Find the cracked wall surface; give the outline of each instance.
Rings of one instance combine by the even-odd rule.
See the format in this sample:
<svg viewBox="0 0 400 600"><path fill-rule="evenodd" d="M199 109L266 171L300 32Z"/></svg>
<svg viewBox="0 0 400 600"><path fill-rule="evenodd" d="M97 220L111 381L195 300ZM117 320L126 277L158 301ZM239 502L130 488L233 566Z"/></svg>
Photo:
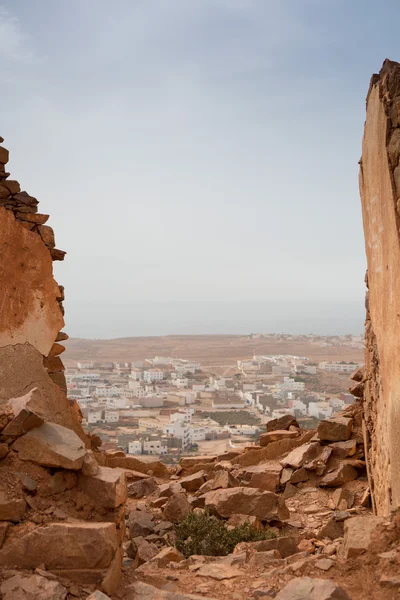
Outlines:
<svg viewBox="0 0 400 600"><path fill-rule="evenodd" d="M64 326L63 287L58 285L53 276L53 260L63 260L65 252L56 249L53 229L46 224L49 216L38 212L38 200L20 188L18 181L9 179L10 174L6 171L9 155L7 150L0 144L0 403L25 394L34 387L39 388L44 398L48 420L73 429L85 440L75 407L67 401L63 363L59 356L65 349L61 342L69 337L61 331Z"/></svg>
<svg viewBox="0 0 400 600"><path fill-rule="evenodd" d="M372 492L377 513L383 515L400 506L400 256L399 216L400 208L400 64L386 60L379 74L372 77L367 99L367 114L364 133L360 174L360 189L365 237L365 245L368 264L365 335L364 415L369 448L368 457L372 483Z"/></svg>

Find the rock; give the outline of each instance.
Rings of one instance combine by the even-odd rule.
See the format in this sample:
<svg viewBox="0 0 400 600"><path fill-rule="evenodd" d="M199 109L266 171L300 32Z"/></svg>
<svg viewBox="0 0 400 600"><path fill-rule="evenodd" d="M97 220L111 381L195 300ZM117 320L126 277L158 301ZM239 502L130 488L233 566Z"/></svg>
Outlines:
<svg viewBox="0 0 400 600"><path fill-rule="evenodd" d="M9 447L7 443L0 443L0 460L4 459L8 454L9 452Z"/></svg>
<svg viewBox="0 0 400 600"><path fill-rule="evenodd" d="M234 553L247 551L265 552L273 550L278 550L282 558L286 558L299 552L298 548L294 539L288 536L283 536L279 537L273 538L267 540L263 540L252 542L241 542L235 546Z"/></svg>
<svg viewBox="0 0 400 600"><path fill-rule="evenodd" d="M285 467L292 467L296 469L304 465L304 463L308 462L312 460L320 453L321 447L318 442L309 442L311 443L306 443L292 450L285 458L281 460L281 464Z"/></svg>
<svg viewBox="0 0 400 600"><path fill-rule="evenodd" d="M278 550L268 550L270 551L257 552L249 557L248 564L251 569L265 569L269 567L273 566L282 562L282 558Z"/></svg>
<svg viewBox="0 0 400 600"><path fill-rule="evenodd" d="M365 367L360 367L351 373L350 378L352 380L357 382L361 382L363 380L365 371Z"/></svg>
<svg viewBox="0 0 400 600"><path fill-rule="evenodd" d="M354 500L354 493L344 488L339 488L334 491L332 498L335 508L342 510L346 510L352 507Z"/></svg>
<svg viewBox="0 0 400 600"><path fill-rule="evenodd" d="M333 581L324 579L314 579L306 577L292 579L278 594L275 600L351 600L347 593L335 583Z"/></svg>
<svg viewBox="0 0 400 600"><path fill-rule="evenodd" d="M303 467L302 467L296 470L295 470L291 476L290 481L291 484L294 484L306 481L309 479L309 474L305 468Z"/></svg>
<svg viewBox="0 0 400 600"><path fill-rule="evenodd" d="M326 571L328 570L335 564L333 560L331 559L325 558L323 558L315 562L315 567L321 570Z"/></svg>
<svg viewBox="0 0 400 600"><path fill-rule="evenodd" d="M99 470L99 466L95 458L94 454L92 450L87 450L86 455L85 455L82 467L82 471L83 475L88 476L96 476Z"/></svg>
<svg viewBox="0 0 400 600"><path fill-rule="evenodd" d="M177 563L186 560L182 553L178 551L175 547L165 547L154 557L154 561L157 561L158 567L162 568L166 566L172 562Z"/></svg>
<svg viewBox="0 0 400 600"><path fill-rule="evenodd" d="M154 527L153 516L149 513L142 511L135 510L130 512L127 523L128 528L131 539L141 536L145 537L146 536L154 533Z"/></svg>
<svg viewBox="0 0 400 600"><path fill-rule="evenodd" d="M236 577L240 576L244 573L236 567L226 564L220 561L213 563L209 563L204 565L198 569L197 574L198 576L207 577L218 580L219 581Z"/></svg>
<svg viewBox="0 0 400 600"><path fill-rule="evenodd" d="M375 515L370 515L366 516L356 516L345 521L344 528L344 556L346 559L358 556L366 551L369 547L372 538L372 534L383 521L383 518Z"/></svg>
<svg viewBox="0 0 400 600"><path fill-rule="evenodd" d="M133 565L133 568L136 568L141 565L153 559L159 553L159 549L156 544L150 542L144 539L142 539L138 545Z"/></svg>
<svg viewBox="0 0 400 600"><path fill-rule="evenodd" d="M6 537L7 532L9 527L9 523L7 522L0 522L0 550Z"/></svg>
<svg viewBox="0 0 400 600"><path fill-rule="evenodd" d="M391 576L383 574L380 579L379 583L384 586L397 589L400 588L400 577L398 576Z"/></svg>
<svg viewBox="0 0 400 600"><path fill-rule="evenodd" d="M340 486L349 481L351 481L357 478L358 474L356 469L350 465L342 463L333 471L326 474L319 482L319 486L332 487Z"/></svg>
<svg viewBox="0 0 400 600"><path fill-rule="evenodd" d="M40 213L33 214L30 212L23 212L21 208L14 214L17 220L30 222L34 224L41 225L45 224L49 220L49 215L45 214L38 214ZM43 249L47 251L46 247ZM40 237L39 240L40 242Z"/></svg>
<svg viewBox="0 0 400 600"><path fill-rule="evenodd" d="M152 471L151 475L158 477L164 477L168 476L168 471L166 466L160 461L150 461L148 462L132 456L124 456L106 455L106 466L113 468L117 468L128 469L149 475L151 470Z"/></svg>
<svg viewBox="0 0 400 600"><path fill-rule="evenodd" d="M26 501L22 498L8 498L4 491L0 491L0 521L6 521L19 522L22 518L25 512L26 508Z"/></svg>
<svg viewBox="0 0 400 600"><path fill-rule="evenodd" d="M108 508L115 508L125 503L127 496L127 491L125 474L122 470L117 468L113 469L109 467L98 467L98 471L96 475L92 476L88 476L80 474L78 480L78 487L84 491L92 500Z"/></svg>
<svg viewBox="0 0 400 600"><path fill-rule="evenodd" d="M216 513L221 517L228 517L234 514L246 514L255 516L262 520L270 521L273 520L284 520L289 518L289 512L282 498L271 492L259 490L255 488L241 487L217 490L205 494L205 507Z"/></svg>
<svg viewBox="0 0 400 600"><path fill-rule="evenodd" d="M354 397L362 399L363 397L364 390L365 386L363 382L360 382L355 384L349 388L349 391Z"/></svg>
<svg viewBox="0 0 400 600"><path fill-rule="evenodd" d="M250 478L249 483L248 482L249 487L257 488L266 491L276 492L280 485L280 480L282 469L282 467L279 462L271 461L271 462L247 468L243 473Z"/></svg>
<svg viewBox="0 0 400 600"><path fill-rule="evenodd" d="M345 441L332 443L328 445L333 449L332 456L339 459L346 458L352 456L356 453L357 445L355 439Z"/></svg>
<svg viewBox="0 0 400 600"><path fill-rule="evenodd" d="M184 478L180 480L180 484L186 491L193 492L197 491L205 482L205 471L199 471L195 473Z"/></svg>
<svg viewBox="0 0 400 600"><path fill-rule="evenodd" d="M38 427L44 423L45 416L45 408L42 394L39 389L35 388L23 396L18 398L11 398L8 403L12 410L14 417L6 426L3 430L1 435L12 437L17 437L23 435L33 428Z"/></svg>
<svg viewBox="0 0 400 600"><path fill-rule="evenodd" d="M297 487L289 482L289 483L286 484L284 491L282 495L283 498L286 499L293 497L297 493L298 489Z"/></svg>
<svg viewBox="0 0 400 600"><path fill-rule="evenodd" d="M178 522L182 520L192 512L192 506L189 502L185 494L181 493L177 493L170 497L167 502L163 510L163 515L165 519L174 523Z"/></svg>
<svg viewBox="0 0 400 600"><path fill-rule="evenodd" d="M288 430L290 426L294 426L299 428L299 424L293 415L284 415L281 417L267 422L267 432L283 430Z"/></svg>
<svg viewBox="0 0 400 600"><path fill-rule="evenodd" d="M166 590L162 590L146 583L139 581L127 587L125 591L125 600L213 600L212 598L208 598L202 595L183 594L179 592L171 592Z"/></svg>
<svg viewBox="0 0 400 600"><path fill-rule="evenodd" d="M1 584L0 588L3 600L64 600L67 595L67 589L57 581L52 581L46 578L36 574L31 576L25 577L21 575L15 575Z"/></svg>
<svg viewBox="0 0 400 600"><path fill-rule="evenodd" d="M158 497L163 497L168 498L177 493L182 493L185 491L184 490L180 483L174 481L174 482L163 484L159 486L158 491Z"/></svg>
<svg viewBox="0 0 400 600"><path fill-rule="evenodd" d="M153 508L162 508L167 503L168 499L168 497L162 496L151 501L150 506Z"/></svg>
<svg viewBox="0 0 400 600"><path fill-rule="evenodd" d="M94 592L87 597L86 600L111 600L111 598L105 594L98 590Z"/></svg>
<svg viewBox="0 0 400 600"><path fill-rule="evenodd" d="M352 431L353 421L351 418L341 417L335 417L325 421L320 421L318 425L317 432L320 440L327 441L344 441L349 439Z"/></svg>
<svg viewBox="0 0 400 600"><path fill-rule="evenodd" d="M232 527L236 527L241 526L247 524L251 525L256 530L263 529L263 526L260 520L256 516L250 515L237 514L233 514L228 518L227 524Z"/></svg>
<svg viewBox="0 0 400 600"><path fill-rule="evenodd" d="M343 537L344 533L344 520L337 520L334 515L318 532L317 535L318 539L323 539L328 538L332 540Z"/></svg>
<svg viewBox="0 0 400 600"><path fill-rule="evenodd" d="M299 430L293 431L279 430L275 430L260 435L260 446L267 446L270 442L274 442L283 439L293 439L299 437Z"/></svg>
<svg viewBox="0 0 400 600"><path fill-rule="evenodd" d="M206 456L181 457L179 465L183 468L188 468L194 466L198 464L206 464L213 463L219 458L216 456L210 456Z"/></svg>
<svg viewBox="0 0 400 600"><path fill-rule="evenodd" d="M315 458L311 460L304 463L304 467L309 471L314 471L319 476L323 474L326 469L326 465L333 451L330 447L327 446L322 448Z"/></svg>
<svg viewBox="0 0 400 600"><path fill-rule="evenodd" d="M33 492L37 490L37 482L32 478L23 473L17 472L15 472L15 473L21 482L22 484L23 489L30 492Z"/></svg>
<svg viewBox="0 0 400 600"><path fill-rule="evenodd" d="M137 498L142 498L150 495L156 492L158 485L153 477L148 477L150 478L140 480L135 482L128 485L128 497Z"/></svg>
<svg viewBox="0 0 400 600"><path fill-rule="evenodd" d="M67 471L57 471L51 478L48 485L48 493L52 495L55 494L61 493L68 489L71 489L77 485L77 475L75 472Z"/></svg>
<svg viewBox="0 0 400 600"><path fill-rule="evenodd" d="M220 470L215 476L212 480L207 482L209 487L209 491L220 489L224 489L238 486L239 484L238 480L229 472L224 470Z"/></svg>
<svg viewBox="0 0 400 600"><path fill-rule="evenodd" d="M289 482L294 471L292 468L287 467L282 470L282 471L280 479L280 485L284 485Z"/></svg>
<svg viewBox="0 0 400 600"><path fill-rule="evenodd" d="M75 432L65 427L52 423L45 423L39 427L32 429L13 443L13 450L17 450L19 459L26 460L45 466L50 467L78 470L82 467L86 451L84 444Z"/></svg>
<svg viewBox="0 0 400 600"><path fill-rule="evenodd" d="M19 536L9 537L0 551L0 564L5 567L28 569L33 569L41 564L45 564L47 569L52 571L82 569L104 569L110 566L119 545L116 527L115 523L105 522L74 522L72 523L50 523L46 525L34 527L31 523Z"/></svg>
<svg viewBox="0 0 400 600"><path fill-rule="evenodd" d="M38 225L38 230L41 237L43 241L49 248L53 249L55 246L55 238L53 229L49 226L45 225Z"/></svg>

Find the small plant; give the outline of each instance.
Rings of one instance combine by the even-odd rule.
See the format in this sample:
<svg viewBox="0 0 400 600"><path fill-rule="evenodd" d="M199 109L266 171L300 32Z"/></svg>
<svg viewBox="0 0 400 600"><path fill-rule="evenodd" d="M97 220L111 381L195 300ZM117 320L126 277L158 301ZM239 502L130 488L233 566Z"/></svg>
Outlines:
<svg viewBox="0 0 400 600"><path fill-rule="evenodd" d="M276 534L270 529L266 529L256 530L249 522L229 530L227 524L206 511L201 514L191 513L179 523L175 525L175 530L177 538L175 544L177 549L187 558L192 555L224 556L231 553L238 543L264 540L276 537Z"/></svg>

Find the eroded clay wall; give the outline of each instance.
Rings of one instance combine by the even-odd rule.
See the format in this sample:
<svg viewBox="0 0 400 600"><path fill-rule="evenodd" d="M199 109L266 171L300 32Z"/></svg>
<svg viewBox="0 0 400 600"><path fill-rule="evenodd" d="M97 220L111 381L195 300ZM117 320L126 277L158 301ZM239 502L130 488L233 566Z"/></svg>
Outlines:
<svg viewBox="0 0 400 600"><path fill-rule="evenodd" d="M59 342L69 337L61 331L64 325L62 300L64 296L63 289L53 278L53 260L63 260L65 253L55 248L54 232L46 223L50 216L38 213L38 201L20 188L19 182L11 179L6 167L9 157L7 149L0 145L0 404L12 398L21 396L34 387L39 388L43 395L49 420L71 428L84 437L77 414L66 398L66 388L62 362L59 356L65 348Z"/></svg>
<svg viewBox="0 0 400 600"><path fill-rule="evenodd" d="M369 463L376 513L384 515L400 505L400 247L398 206L400 206L400 64L386 60L379 75L372 77L367 99L367 111L360 166L360 188L368 268L367 281L368 290L366 302L367 313L365 330L366 348L365 363L364 410Z"/></svg>

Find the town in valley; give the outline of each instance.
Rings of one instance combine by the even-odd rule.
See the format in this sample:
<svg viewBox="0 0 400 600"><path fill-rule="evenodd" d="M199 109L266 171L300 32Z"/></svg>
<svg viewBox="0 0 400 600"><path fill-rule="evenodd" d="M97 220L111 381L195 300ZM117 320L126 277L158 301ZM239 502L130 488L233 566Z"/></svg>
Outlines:
<svg viewBox="0 0 400 600"><path fill-rule="evenodd" d="M212 365L179 354L179 348L170 356L142 356L139 360L137 348L134 359L119 360L73 360L71 351L67 364L66 380L69 400L78 402L85 429L99 436L105 449L113 450L120 449L130 455L157 456L167 463L176 463L183 454L222 454L231 449L258 446L267 422L287 414L295 416L301 427L312 429L320 420L327 419L340 411L354 399L348 392L350 374L362 365L362 336L287 336L251 334L243 341L250 346L263 342L296 349L296 343L312 349L311 356L291 354L256 354L233 361L221 360L224 364ZM319 356L332 355L334 349L335 360L318 360ZM314 352L315 348L320 348L320 354Z"/></svg>

